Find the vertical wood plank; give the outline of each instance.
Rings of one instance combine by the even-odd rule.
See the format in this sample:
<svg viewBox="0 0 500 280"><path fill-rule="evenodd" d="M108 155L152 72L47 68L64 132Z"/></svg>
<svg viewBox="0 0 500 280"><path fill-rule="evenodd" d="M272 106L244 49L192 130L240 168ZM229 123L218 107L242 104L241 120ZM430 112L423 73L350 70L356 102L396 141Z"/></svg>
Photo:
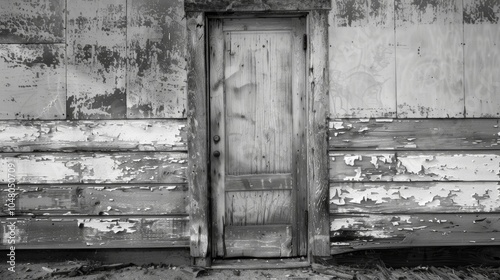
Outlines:
<svg viewBox="0 0 500 280"><path fill-rule="evenodd" d="M308 225L309 231L309 252L315 256L326 256L330 254L329 239L329 229L328 222L329 218L328 209L328 156L327 133L328 93L329 82L328 65L328 15L326 11L312 11L309 15L309 41L310 45L309 50L308 117L308 169L309 207Z"/></svg>
<svg viewBox="0 0 500 280"><path fill-rule="evenodd" d="M0 44L0 77L2 77L0 83L0 119L64 119L66 115L65 112L65 87L66 81L65 77L64 48L64 44L30 44L26 45L10 44Z"/></svg>
<svg viewBox="0 0 500 280"><path fill-rule="evenodd" d="M414 118L418 117L431 118L451 118L464 116L463 61L463 30L462 1L449 0L441 1L425 1L397 0L395 4L396 28L396 39L397 107L397 116L403 118Z"/></svg>
<svg viewBox="0 0 500 280"><path fill-rule="evenodd" d="M394 117L396 113L396 100L395 83L396 79L395 66L394 2L391 0L343 0L334 2L333 9L329 17L330 26L329 33L330 99L330 115L337 118L352 117Z"/></svg>
<svg viewBox="0 0 500 280"><path fill-rule="evenodd" d="M497 66L500 65L500 1L484 1L464 0L464 41L465 97L466 117L500 117L500 68Z"/></svg>
<svg viewBox="0 0 500 280"><path fill-rule="evenodd" d="M212 210L212 224L214 228L212 235L213 245L213 256L224 256L224 237L225 215L225 184L226 180L225 175L226 134L225 129L224 88L225 73L223 68L224 66L224 37L222 29L223 20L219 19L210 21L209 32L209 48L208 52L210 64L210 137L217 135L221 138L218 143L209 139L212 151L222 151L222 156L216 158L212 152L210 158L211 176Z"/></svg>
<svg viewBox="0 0 500 280"><path fill-rule="evenodd" d="M205 17L204 13L186 13L187 20L188 82L188 159L188 183L191 200L190 210L190 251L192 257L201 258L207 257L209 253L209 239L208 213L210 213L209 204L207 164L208 164L207 151L207 115L206 82L207 84L205 57Z"/></svg>
<svg viewBox="0 0 500 280"><path fill-rule="evenodd" d="M68 66L68 82L67 105L68 119L95 119L124 118L126 111L126 92L125 88L126 64L126 0L70 0L68 4L68 41L67 46Z"/></svg>
<svg viewBox="0 0 500 280"><path fill-rule="evenodd" d="M46 0L30 1L8 0L2 0L0 3L0 43L64 43L65 33L65 10L66 0Z"/></svg>
<svg viewBox="0 0 500 280"><path fill-rule="evenodd" d="M135 0L128 2L128 9L127 13L128 23L127 29L128 45L127 97L127 116L133 118L181 118L186 116L186 26L182 0L167 1L159 0Z"/></svg>
<svg viewBox="0 0 500 280"><path fill-rule="evenodd" d="M294 44L293 71L294 75L292 79L293 84L292 88L293 134L293 146L295 179L294 177L296 191L294 191L292 199L295 204L296 213L294 223L294 232L292 232L293 240L298 240L297 248L293 245L293 250L297 249L297 255L303 256L307 255L308 242L307 215L308 203L307 152L307 99L306 62L307 50L302 50L306 39L302 34L307 34L307 17L302 17L295 21L295 28L298 34L295 34Z"/></svg>

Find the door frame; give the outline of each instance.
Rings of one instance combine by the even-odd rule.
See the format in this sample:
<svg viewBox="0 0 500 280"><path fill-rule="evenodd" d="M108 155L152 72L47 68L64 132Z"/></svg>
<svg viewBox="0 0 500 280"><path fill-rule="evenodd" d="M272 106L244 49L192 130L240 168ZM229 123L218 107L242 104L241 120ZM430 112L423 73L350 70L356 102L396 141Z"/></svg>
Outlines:
<svg viewBox="0 0 500 280"><path fill-rule="evenodd" d="M314 256L330 256L328 177L329 179L328 158L328 124L329 102L328 98L329 80L328 57L328 12L330 8L330 0L321 0L305 1L301 0L287 1L262 0L246 1L240 6L230 5L232 1L225 0L213 1L208 4L203 0L185 0L185 7L187 26L187 101L188 149L188 168L186 173L190 198L190 252L194 265L211 266L211 223L209 167L209 114L208 93L209 86L208 65L208 18L236 14L250 16L285 16L301 14L307 16L306 89L307 119L306 123L307 175L308 204L307 215L308 235L307 254L309 261Z"/></svg>

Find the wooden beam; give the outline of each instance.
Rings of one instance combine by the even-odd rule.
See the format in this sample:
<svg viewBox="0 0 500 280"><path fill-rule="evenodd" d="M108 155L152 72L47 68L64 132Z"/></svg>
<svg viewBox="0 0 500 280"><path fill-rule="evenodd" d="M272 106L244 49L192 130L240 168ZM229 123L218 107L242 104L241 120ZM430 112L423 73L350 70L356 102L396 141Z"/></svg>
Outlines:
<svg viewBox="0 0 500 280"><path fill-rule="evenodd" d="M188 247L188 225L189 221L187 217L170 218L160 217L111 217L107 218L65 217L59 218L38 218L34 219L24 218L4 218L0 219L0 234L5 237L2 240L2 250L10 246L6 237L11 230L6 226L12 222L16 222L14 232L16 248L23 249L74 249L107 248L180 247Z"/></svg>
<svg viewBox="0 0 500 280"><path fill-rule="evenodd" d="M454 150L496 150L500 148L500 119L336 119L329 122L329 145L331 150Z"/></svg>
<svg viewBox="0 0 500 280"><path fill-rule="evenodd" d="M0 166L7 166L7 163L13 163L15 167L15 177L17 184L46 184L89 183L182 183L186 182L185 170L187 163L186 153L173 153L165 152L143 153L136 153L46 153L0 154ZM7 168L1 168L0 173L0 183L7 183Z"/></svg>
<svg viewBox="0 0 500 280"><path fill-rule="evenodd" d="M79 185L17 185L18 188L14 212L17 216L30 215L84 215L188 215L188 193L186 184L126 184L101 185L89 184ZM0 216L9 216L10 212L8 206L4 203ZM0 201L7 201L9 193L3 190L0 194ZM2 189L7 190L7 186L3 185Z"/></svg>
<svg viewBox="0 0 500 280"><path fill-rule="evenodd" d="M187 143L186 120L104 120L82 121L0 121L0 140L2 144L0 152L28 152L93 151L187 151Z"/></svg>
<svg viewBox="0 0 500 280"><path fill-rule="evenodd" d="M433 214L423 213L410 213L406 214L349 214L332 216L331 225L332 254L355 250L376 249L392 249L406 247L453 246L476 246L480 245L493 246L500 245L498 234L500 227L500 215L496 213L462 213L458 214L448 213L437 213Z"/></svg>
<svg viewBox="0 0 500 280"><path fill-rule="evenodd" d="M134 0L127 3L127 56L128 60L127 77L127 118L181 118L186 116L186 21L184 17L183 0Z"/></svg>
<svg viewBox="0 0 500 280"><path fill-rule="evenodd" d="M253 0L247 1L225 0L208 1L204 0L186 0L184 8L186 12L230 12L243 11L247 12L268 11L298 11L302 10L304 11L318 9L323 9L328 10L331 6L330 0L312 0L308 1L294 0L283 1L277 0Z"/></svg>
<svg viewBox="0 0 500 280"><path fill-rule="evenodd" d="M0 3L0 26L2 26L2 32L0 32L0 44L9 43L64 43L65 33L65 18L66 0L60 0L23 1L14 0L2 0Z"/></svg>
<svg viewBox="0 0 500 280"><path fill-rule="evenodd" d="M65 44L0 44L0 76L3 80L0 84L0 119L62 119L66 118L66 79Z"/></svg>
<svg viewBox="0 0 500 280"><path fill-rule="evenodd" d="M330 183L330 210L331 214L344 213L427 213L431 212L438 213L500 212L498 201L500 194L500 182L415 182L347 183Z"/></svg>
<svg viewBox="0 0 500 280"><path fill-rule="evenodd" d="M309 241L309 255L320 256L324 256L329 254L328 234L328 160L327 153L328 149L327 138L327 115L329 111L328 104L329 73L328 62L328 12L324 11L311 11L309 15L308 46L309 56L308 77L309 77L307 89L308 107L307 111L308 117L308 134L307 138L308 170L307 175L308 179L309 199L308 219Z"/></svg>
<svg viewBox="0 0 500 280"><path fill-rule="evenodd" d="M208 172L207 174L208 162L207 139L208 139L207 124L207 81L205 55L205 14L201 12L199 13L186 13L187 22L188 80L188 158L189 158L187 174L190 198L191 198L190 213L190 240L191 256L197 258L204 258L209 256L209 238L210 234L209 223L210 210L209 205Z"/></svg>
<svg viewBox="0 0 500 280"><path fill-rule="evenodd" d="M74 0L68 1L67 56L67 81L68 85L67 100L67 114L69 119L118 119L126 117L126 28L126 0Z"/></svg>

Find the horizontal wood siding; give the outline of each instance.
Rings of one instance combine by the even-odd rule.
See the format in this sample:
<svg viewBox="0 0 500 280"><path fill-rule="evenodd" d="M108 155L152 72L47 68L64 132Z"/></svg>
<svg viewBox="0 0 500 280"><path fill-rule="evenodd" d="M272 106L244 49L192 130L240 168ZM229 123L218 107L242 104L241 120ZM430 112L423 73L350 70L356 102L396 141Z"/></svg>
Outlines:
<svg viewBox="0 0 500 280"><path fill-rule="evenodd" d="M500 217L498 213L487 213L483 214L469 213L452 214L444 213L429 214L425 213L397 214L368 214L338 214L331 222L332 253L341 253L346 251L363 249L408 247L423 246L451 246L484 245L488 246L499 245Z"/></svg>
<svg viewBox="0 0 500 280"><path fill-rule="evenodd" d="M104 185L90 184L60 185L51 184L47 185L18 185L19 191L15 203L15 212L17 216L29 215L51 215L137 215L188 215L188 194L186 184L122 184ZM0 201L8 201L7 185L0 185L2 189L0 196ZM10 212L8 206L4 203L0 216L9 216Z"/></svg>
<svg viewBox="0 0 500 280"><path fill-rule="evenodd" d="M33 183L37 184L56 183L181 183L186 182L185 170L187 166L187 154L181 153L156 152L154 153L139 152L135 153L46 153L0 154L0 183L7 183L7 164L11 163L15 165L16 172L15 176L18 184Z"/></svg>
<svg viewBox="0 0 500 280"><path fill-rule="evenodd" d="M388 151L397 150L494 150L499 149L500 141L500 119L495 119L336 119L329 122L329 141L330 149L341 150L383 150Z"/></svg>
<svg viewBox="0 0 500 280"><path fill-rule="evenodd" d="M8 226L12 218L16 219L16 248L64 248L189 247L189 196L186 173L188 162L186 108L186 23L182 0L171 1L81 0L52 0L24 1L2 0L0 4L0 146L0 199L5 202L8 198L8 178L14 179L17 186L15 208L11 209L7 203L2 203L0 214L0 228L3 246L7 246ZM8 167L13 165L16 172L8 174Z"/></svg>
<svg viewBox="0 0 500 280"><path fill-rule="evenodd" d="M188 218L144 217L109 217L105 218L93 217L68 217L19 218L15 220L7 218L0 219L0 233L3 237L1 247L5 250L7 243L7 236L10 231L8 224L15 222L15 232L16 249L84 249L107 248L128 248L135 247L139 248L158 247L185 247L189 241L188 228Z"/></svg>
<svg viewBox="0 0 500 280"><path fill-rule="evenodd" d="M0 121L0 140L2 144L0 152L26 152L51 151L55 152L62 151L181 151L187 151L187 143L186 120L124 120L60 121Z"/></svg>
<svg viewBox="0 0 500 280"><path fill-rule="evenodd" d="M337 182L330 184L330 213L427 213L431 212L440 213L500 212L500 206L498 202L500 198L500 182L493 182L375 182L371 183Z"/></svg>

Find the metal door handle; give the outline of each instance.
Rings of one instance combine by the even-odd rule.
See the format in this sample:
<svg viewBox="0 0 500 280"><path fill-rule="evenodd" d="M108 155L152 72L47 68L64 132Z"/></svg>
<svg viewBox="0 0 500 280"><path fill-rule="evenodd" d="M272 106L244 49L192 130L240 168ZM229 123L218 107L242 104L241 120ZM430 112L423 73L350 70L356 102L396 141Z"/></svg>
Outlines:
<svg viewBox="0 0 500 280"><path fill-rule="evenodd" d="M217 143L220 141L220 136L219 135L215 135L213 138L214 142Z"/></svg>
<svg viewBox="0 0 500 280"><path fill-rule="evenodd" d="M219 157L220 156L220 152L218 151L214 151L213 153L214 157Z"/></svg>

